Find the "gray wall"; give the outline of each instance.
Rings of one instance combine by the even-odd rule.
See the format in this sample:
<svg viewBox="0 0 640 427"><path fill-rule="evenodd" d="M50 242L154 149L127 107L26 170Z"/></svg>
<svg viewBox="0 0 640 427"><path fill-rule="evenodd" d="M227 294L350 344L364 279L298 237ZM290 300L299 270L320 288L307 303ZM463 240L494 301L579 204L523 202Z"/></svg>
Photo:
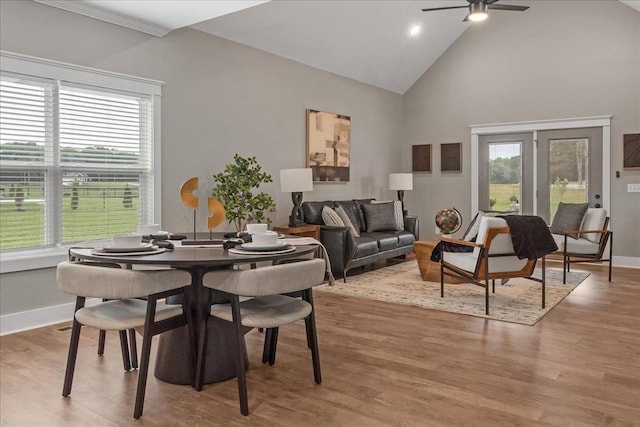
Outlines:
<svg viewBox="0 0 640 427"><path fill-rule="evenodd" d="M263 188L276 199L277 213L273 218L275 224L285 224L291 211L291 195L279 191L279 169L305 167L305 110L309 108L349 115L352 121L351 148L351 182L316 184L313 192L305 193L305 200L359 197L395 198L395 193L388 190L388 173L398 171L401 161L393 145L400 142L402 127L402 96L190 29L182 29L158 38L30 1L4 1L0 2L0 48L9 51L164 81L162 107L162 224L164 229L175 231L191 229L192 215L179 201L179 188L186 179L197 175L203 181L223 169L236 153L246 156L256 156L263 168L273 176L275 182ZM3 274L0 289L0 315L70 301L57 291L53 271ZM204 214L199 215L204 230L206 222Z"/></svg>
<svg viewBox="0 0 640 427"><path fill-rule="evenodd" d="M617 1L539 1L530 3L532 8L523 13L500 12L492 14L483 25L471 26L413 86L404 96L405 149L404 166L409 168L411 144L434 144L434 173L414 176L414 190L406 193L407 208L422 219L422 236L434 235L433 218L439 208L453 206L460 209L467 224L470 217L470 125L606 115L612 115L611 136L611 215L615 236L614 255L626 257L640 257L640 193L626 193L626 183L640 182L640 170L622 170L622 134L640 132L640 13ZM463 173L443 175L439 170L439 143L463 142ZM615 171L621 171L621 178L615 179Z"/></svg>

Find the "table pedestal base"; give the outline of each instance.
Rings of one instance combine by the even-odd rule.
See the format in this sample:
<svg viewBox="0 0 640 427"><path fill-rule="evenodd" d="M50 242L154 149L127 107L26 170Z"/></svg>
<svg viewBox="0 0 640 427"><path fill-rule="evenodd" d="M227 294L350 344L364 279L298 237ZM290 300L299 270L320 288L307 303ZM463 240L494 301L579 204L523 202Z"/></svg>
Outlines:
<svg viewBox="0 0 640 427"><path fill-rule="evenodd" d="M235 331L233 324L211 317L208 322L209 326L206 364L204 375L204 384L227 380L236 377L236 363L237 357ZM188 347L189 343L187 326L172 330L160 335L159 340L154 373L157 378L163 381L175 384L191 385L191 379Z"/></svg>

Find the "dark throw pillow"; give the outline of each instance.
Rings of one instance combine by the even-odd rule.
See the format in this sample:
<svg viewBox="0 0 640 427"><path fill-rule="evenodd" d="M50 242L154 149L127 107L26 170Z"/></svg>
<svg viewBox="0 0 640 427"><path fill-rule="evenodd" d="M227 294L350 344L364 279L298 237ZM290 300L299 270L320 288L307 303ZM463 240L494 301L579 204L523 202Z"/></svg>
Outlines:
<svg viewBox="0 0 640 427"><path fill-rule="evenodd" d="M366 221L367 227L366 231L371 232L376 231L397 230L396 219L395 221L394 204L392 203L382 203L380 204L363 204L361 205Z"/></svg>
<svg viewBox="0 0 640 427"><path fill-rule="evenodd" d="M551 225L551 232L555 234L563 234L566 232L580 229L583 218L588 208L588 203L573 204L560 202L557 210ZM577 236L571 236L569 237L577 238Z"/></svg>

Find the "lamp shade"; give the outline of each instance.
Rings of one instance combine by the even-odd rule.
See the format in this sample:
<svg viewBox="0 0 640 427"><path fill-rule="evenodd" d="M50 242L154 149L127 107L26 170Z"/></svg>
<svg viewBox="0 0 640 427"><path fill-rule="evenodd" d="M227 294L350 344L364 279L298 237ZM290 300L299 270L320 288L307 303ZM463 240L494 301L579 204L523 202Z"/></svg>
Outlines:
<svg viewBox="0 0 640 427"><path fill-rule="evenodd" d="M311 168L299 168L297 169L288 169L280 170L280 184L282 192L296 192L313 191L312 171Z"/></svg>
<svg viewBox="0 0 640 427"><path fill-rule="evenodd" d="M389 190L413 190L413 174L409 173L390 173L389 176Z"/></svg>

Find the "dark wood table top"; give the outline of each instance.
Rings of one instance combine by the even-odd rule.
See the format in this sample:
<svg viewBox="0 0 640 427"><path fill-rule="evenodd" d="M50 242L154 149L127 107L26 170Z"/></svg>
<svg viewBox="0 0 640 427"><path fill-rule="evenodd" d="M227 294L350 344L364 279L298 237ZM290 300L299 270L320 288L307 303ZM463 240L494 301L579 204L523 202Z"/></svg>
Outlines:
<svg viewBox="0 0 640 427"><path fill-rule="evenodd" d="M318 250L319 245L300 245L293 251L286 253L264 255L258 254L233 254L221 248L208 248L183 246L177 247L173 250L157 254L143 255L103 254L95 254L91 248L71 248L68 253L74 257L95 261L107 261L122 264L149 265L165 265L183 269L209 267L214 268L240 264L279 260L298 257Z"/></svg>

